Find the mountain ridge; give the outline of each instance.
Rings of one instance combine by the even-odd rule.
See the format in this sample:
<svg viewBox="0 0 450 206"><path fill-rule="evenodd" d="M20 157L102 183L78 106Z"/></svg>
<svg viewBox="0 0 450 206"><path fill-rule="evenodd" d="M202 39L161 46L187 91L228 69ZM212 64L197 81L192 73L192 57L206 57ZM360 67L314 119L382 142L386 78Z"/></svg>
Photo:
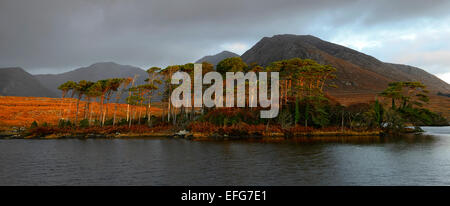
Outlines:
<svg viewBox="0 0 450 206"><path fill-rule="evenodd" d="M374 57L334 43L328 42L316 37L309 35L303 35L283 34L263 38L240 57L248 64L255 62L263 66L266 66L275 61L297 57L305 59L312 59L322 64L328 64L337 68L337 79L331 80L339 87L327 89L331 94L348 93L368 93L375 94L383 90L389 82L396 81L420 81L427 85L434 92L450 93L450 85L444 81L420 68L406 65L382 62ZM32 75L20 68L16 68L15 75L23 76L25 77L13 77L14 81L20 82L24 78L33 84L29 86L40 90L33 93L27 93L23 91L16 91L18 95L29 95L53 97L57 97L60 92L57 88L61 84L69 80L76 81L84 80L95 81L102 79L112 78L131 77L135 75L139 75L135 84L143 84L148 74L141 68L129 65L123 65L112 62L99 62L88 66L79 68L66 72L58 74L42 74ZM235 57L240 55L227 51L223 51L217 54L206 56L196 61L197 64L206 61L215 65L225 58ZM8 94L15 95L10 92L1 92L7 88L12 88L0 83L0 94L4 95ZM0 76L4 80L1 82L11 82L3 70L4 74ZM27 84L24 83L15 89L30 90L29 88L24 88ZM15 83L8 83L9 86Z"/></svg>
<svg viewBox="0 0 450 206"><path fill-rule="evenodd" d="M207 62L212 64L215 66L221 61L224 59L234 57L239 57L239 55L232 52L227 51L223 51L214 55L208 55L201 58L194 63L198 63Z"/></svg>
<svg viewBox="0 0 450 206"><path fill-rule="evenodd" d="M41 97L57 97L57 94L48 89L37 80L34 76L30 74L20 67L8 67L6 68L0 68L0 95L7 96L23 96L30 97L28 96Z"/></svg>
<svg viewBox="0 0 450 206"><path fill-rule="evenodd" d="M450 92L450 85L421 69L409 66L403 67L396 64L385 63L373 57L360 52L334 43L328 42L316 37L309 35L303 35L283 34L263 38L241 56L241 57L246 64L255 63L266 66L275 61L293 58L312 59L322 64L328 64L337 68L337 79L333 80L339 87L336 89L329 89L330 93L345 92L353 92L356 90L363 92L379 92L386 87L389 82L398 81L411 81L424 79L427 86L433 91ZM425 74L427 78L420 78Z"/></svg>
<svg viewBox="0 0 450 206"><path fill-rule="evenodd" d="M79 80L97 81L102 79L115 78L133 77L134 75L138 75L136 82L138 84L143 84L145 79L147 78L147 72L140 68L128 65L124 65L118 64L114 62L98 62L86 67L79 68L66 72L58 74L42 74L34 75L45 87L58 94L62 93L56 88L60 85L68 81L81 81Z"/></svg>

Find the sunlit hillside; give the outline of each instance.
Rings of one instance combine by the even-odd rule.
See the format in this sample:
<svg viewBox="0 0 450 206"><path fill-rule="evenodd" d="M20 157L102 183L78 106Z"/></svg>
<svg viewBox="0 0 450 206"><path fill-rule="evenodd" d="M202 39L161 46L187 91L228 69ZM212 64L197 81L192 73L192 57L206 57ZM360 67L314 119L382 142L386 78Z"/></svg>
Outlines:
<svg viewBox="0 0 450 206"><path fill-rule="evenodd" d="M56 125L60 118L68 119L72 121L75 119L76 103L76 99L68 98L61 99L61 98L26 97L25 97L0 96L0 126L29 126L34 120L40 124L46 123ZM87 115L92 117L92 119L98 119L100 112L100 104L97 102L91 102L90 106L91 110ZM127 114L127 104L117 104L117 119L126 118ZM80 101L79 108L78 120L83 119L85 114L85 107L87 102L83 101ZM116 104L110 103L112 104L108 104L108 111L107 116L110 120L113 116ZM151 111L152 115L160 115L162 110L155 107L151 107ZM144 115L147 107L141 107L140 110L142 115ZM135 111L140 111L138 110L133 110L133 115Z"/></svg>

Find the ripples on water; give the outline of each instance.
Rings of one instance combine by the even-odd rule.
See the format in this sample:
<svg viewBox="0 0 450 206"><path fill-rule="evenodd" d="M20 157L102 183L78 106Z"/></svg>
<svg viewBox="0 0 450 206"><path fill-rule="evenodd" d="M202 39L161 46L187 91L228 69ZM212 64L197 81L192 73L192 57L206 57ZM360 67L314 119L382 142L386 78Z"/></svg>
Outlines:
<svg viewBox="0 0 450 206"><path fill-rule="evenodd" d="M236 142L195 142L177 139L85 140L70 139L66 140L0 140L0 185L450 185L450 127L432 128L426 126L427 136L412 136L405 138L369 139L352 142L344 139L340 142L330 143L307 143L295 141L276 143Z"/></svg>

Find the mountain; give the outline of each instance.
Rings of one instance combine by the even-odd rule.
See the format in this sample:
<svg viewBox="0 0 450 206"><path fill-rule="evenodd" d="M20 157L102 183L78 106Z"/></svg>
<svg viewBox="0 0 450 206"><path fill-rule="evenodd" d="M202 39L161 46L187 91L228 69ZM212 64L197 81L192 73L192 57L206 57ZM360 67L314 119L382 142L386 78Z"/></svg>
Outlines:
<svg viewBox="0 0 450 206"><path fill-rule="evenodd" d="M435 76L419 68L411 66L399 64L394 64L386 63L409 75L410 75L410 79L414 81L419 81L425 84L426 85L435 85L433 86L437 88L437 90L446 93L443 91L450 91L450 87L449 84Z"/></svg>
<svg viewBox="0 0 450 206"><path fill-rule="evenodd" d="M111 62L103 62L99 63L96 63L86 67L75 69L75 70L60 74L47 74L35 75L36 78L47 88L58 95L62 93L57 89L61 84L70 80L73 81L87 80L90 81L97 81L102 79L115 78L134 77L134 75L139 75L136 81L137 84L143 84L148 75L145 71L137 67L130 66L126 65L122 65Z"/></svg>
<svg viewBox="0 0 450 206"><path fill-rule="evenodd" d="M436 77L418 68L408 66L385 63L373 57L343 46L325 41L310 35L294 35L286 34L284 35L276 35L272 37L265 37L240 57L247 63L257 63L263 66L268 66L271 62L298 57L304 59L312 59L322 64L328 64L337 68L337 79L333 82L339 87L335 89L328 89L332 93L373 93L378 92L385 88L389 82L396 81L412 81L421 80L427 85L430 90L437 92L450 93L450 85Z"/></svg>
<svg viewBox="0 0 450 206"><path fill-rule="evenodd" d="M17 67L13 67L11 68L0 68L0 95L5 96L19 96L50 97L56 97L57 94L48 89L44 86L33 76L21 68Z"/></svg>
<svg viewBox="0 0 450 206"><path fill-rule="evenodd" d="M195 62L195 63L199 63L206 62L213 64L215 66L221 61L224 59L234 57L239 57L239 55L232 52L227 51L223 51L217 54L203 57Z"/></svg>

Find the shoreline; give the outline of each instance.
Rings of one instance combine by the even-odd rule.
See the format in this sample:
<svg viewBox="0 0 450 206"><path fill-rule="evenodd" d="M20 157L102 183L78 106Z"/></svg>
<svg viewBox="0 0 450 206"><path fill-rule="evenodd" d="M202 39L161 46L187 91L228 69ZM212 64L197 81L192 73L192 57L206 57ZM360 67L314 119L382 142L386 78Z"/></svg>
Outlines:
<svg viewBox="0 0 450 206"><path fill-rule="evenodd" d="M284 133L277 133L273 132L269 133L264 132L259 135L240 135L236 136L228 135L220 135L216 133L182 132L174 132L170 131L156 132L132 133L99 134L76 134L70 133L42 135L26 135L22 132L0 132L0 140L9 139L39 139L43 140L56 139L130 139L153 138L185 139L192 141L222 141L245 140L251 141L260 140L268 141L272 140L277 141L297 139L303 138L308 141L323 140L326 138L353 138L358 139L366 137L382 137L383 135L382 131L362 132L351 131L337 132L311 132L307 133L305 132L292 134L288 135Z"/></svg>
<svg viewBox="0 0 450 206"><path fill-rule="evenodd" d="M41 127L36 129L46 129L53 132L42 133L30 132L30 128L25 128L11 127L7 128L3 127L0 131L0 140L19 139L39 140L70 139L79 139L83 140L90 139L108 139L112 140L117 139L125 140L130 139L151 139L155 138L178 139L184 139L190 141L245 141L252 142L256 141L263 142L282 142L286 141L303 142L338 142L368 140L392 139L398 136L413 135L422 135L423 131L418 130L411 128L407 128L402 132L394 135L386 133L381 130L362 131L352 130L348 128L344 130L327 130L327 128L322 130L318 129L313 131L294 131L290 130L274 131L263 131L257 132L253 131L246 134L232 134L213 132L191 132L184 130L179 130L172 128L155 128L147 130L119 130L118 127L106 127L101 130L96 130L93 128L82 129L58 130L54 127Z"/></svg>

